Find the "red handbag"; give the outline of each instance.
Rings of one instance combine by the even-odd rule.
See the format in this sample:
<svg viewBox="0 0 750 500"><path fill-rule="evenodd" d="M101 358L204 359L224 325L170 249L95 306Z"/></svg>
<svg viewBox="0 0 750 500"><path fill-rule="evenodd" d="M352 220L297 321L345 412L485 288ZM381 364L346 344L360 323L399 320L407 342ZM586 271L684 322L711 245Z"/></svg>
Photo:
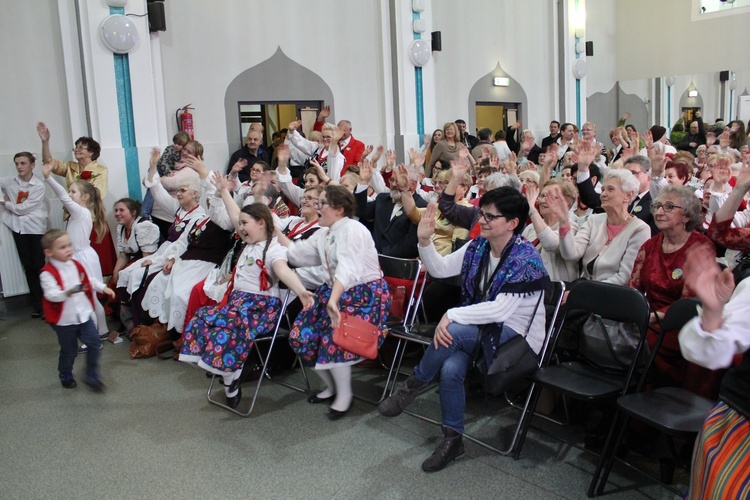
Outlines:
<svg viewBox="0 0 750 500"><path fill-rule="evenodd" d="M358 317L341 312L339 326L333 330L333 342L341 348L347 351L362 357L370 359L376 359L378 354L379 332L379 328L368 321Z"/></svg>

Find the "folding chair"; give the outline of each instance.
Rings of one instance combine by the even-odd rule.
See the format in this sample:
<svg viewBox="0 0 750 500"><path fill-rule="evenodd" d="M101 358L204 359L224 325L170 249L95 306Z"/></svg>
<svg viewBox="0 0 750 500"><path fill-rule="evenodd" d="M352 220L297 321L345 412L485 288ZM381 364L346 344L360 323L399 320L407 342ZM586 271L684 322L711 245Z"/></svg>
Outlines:
<svg viewBox="0 0 750 500"><path fill-rule="evenodd" d="M547 310L546 321L546 335L539 356L539 366L544 367L549 361L551 352L549 345L560 325L557 320L558 313L560 308L565 290L565 284L560 281L553 281L551 290L545 292L544 301ZM523 420L519 418L510 444L507 449L503 450L497 448L485 441L464 432L463 437L489 450L502 455L508 455L514 452L519 437ZM395 334L408 342L417 342L428 346L432 342L431 338L408 332L404 334ZM442 425L442 422L408 410L403 411L407 414L436 425ZM524 412L528 407L534 394L533 383L527 394L523 407Z"/></svg>
<svg viewBox="0 0 750 500"><path fill-rule="evenodd" d="M602 495L617 452L631 417L657 429L668 436L671 451L673 456L677 455L672 437L690 438L698 434L701 429L706 416L713 406L714 402L684 389L676 387L662 387L649 392L641 392L647 376L645 369L638 384L637 392L618 397L618 412L615 416L588 494L593 496L595 483L604 469L595 495ZM657 353L666 332L680 329L691 319L697 315L698 299L686 298L677 301L669 308L660 324L660 335L654 350L649 359L649 366ZM647 473L621 460L625 464L664 486L680 496L685 493L673 488ZM623 417L619 426L617 423L620 413Z"/></svg>
<svg viewBox="0 0 750 500"><path fill-rule="evenodd" d="M573 311L581 311L598 314L603 318L626 323L632 323L637 326L639 337L632 362L620 373L610 373L584 361L565 362L540 368L534 376L534 388L531 402L524 411L521 418L521 431L514 454L514 459L519 456L538 401L541 388L546 387L575 399L588 401L601 400L625 394L630 386L634 373L640 361L649 321L649 305L644 295L633 288L594 281L584 281L579 283L570 291L566 304L566 312L562 324ZM553 350L562 325L556 330L547 355ZM558 437L562 441L582 449L582 447Z"/></svg>
<svg viewBox="0 0 750 500"><path fill-rule="evenodd" d="M304 393L309 392L310 386L308 378L303 365L299 363L305 383L306 388L302 388L281 380L276 379L271 377L268 371L269 362L277 339L288 337L289 330L281 330L282 323L286 318L286 310L289 303L292 292L287 289L282 289L281 292L284 296L281 309L273 331L271 335L255 338L253 346L262 365L261 371L256 384L254 394L248 409L244 412L238 410L230 407L220 400L212 399L212 390L218 377L215 373L211 378L206 395L209 403L223 408L242 417L248 417L252 412L256 403L262 382L266 378L274 382L294 390ZM240 386L242 384L254 365L248 360L243 367L240 377ZM265 356L257 348L257 343L268 343L268 350Z"/></svg>
<svg viewBox="0 0 750 500"><path fill-rule="evenodd" d="M397 313L390 315L387 323L389 327L389 334L396 329L405 329L411 326L416 316L417 307L426 282L422 264L419 259L405 259L379 254L379 263L384 276L388 282L392 296L397 295L403 299L402 304L403 306L400 311L394 311L393 305L391 311ZM379 354L378 359L383 368L389 370L382 392L377 400L369 399L359 395L355 395L356 398L374 404L378 404L386 397L394 372L395 361L398 355L401 344L400 338L393 356L393 360L389 367L385 364Z"/></svg>
<svg viewBox="0 0 750 500"><path fill-rule="evenodd" d="M431 342L437 323L418 323L417 318L419 309L422 305L422 299L426 281L440 282L459 287L461 286L461 275L447 278L435 278L427 274L415 302L409 322L401 326L392 327L389 332L389 336L397 338L398 342L394 358L394 362L391 367L389 377L392 381L389 395L393 393L401 368L408 343L416 343L427 347Z"/></svg>

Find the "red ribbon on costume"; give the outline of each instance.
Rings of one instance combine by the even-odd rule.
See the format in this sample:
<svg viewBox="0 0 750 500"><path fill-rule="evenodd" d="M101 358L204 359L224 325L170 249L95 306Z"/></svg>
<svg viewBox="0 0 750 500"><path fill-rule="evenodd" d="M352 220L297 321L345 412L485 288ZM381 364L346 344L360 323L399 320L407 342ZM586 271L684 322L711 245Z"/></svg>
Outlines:
<svg viewBox="0 0 750 500"><path fill-rule="evenodd" d="M258 264L261 269L261 274L259 280L259 287L261 291L266 291L270 289L271 277L265 266L265 262L260 259L256 259L256 264Z"/></svg>

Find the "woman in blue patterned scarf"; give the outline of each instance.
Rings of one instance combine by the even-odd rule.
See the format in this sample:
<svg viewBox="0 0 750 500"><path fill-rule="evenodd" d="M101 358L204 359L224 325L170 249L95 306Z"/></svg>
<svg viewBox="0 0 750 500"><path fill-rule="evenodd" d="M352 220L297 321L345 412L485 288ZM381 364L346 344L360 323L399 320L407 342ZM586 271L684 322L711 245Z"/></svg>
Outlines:
<svg viewBox="0 0 750 500"><path fill-rule="evenodd" d="M413 374L400 390L380 404L379 412L386 416L397 416L417 395L419 390L440 374L440 397L444 438L438 448L421 466L425 472L434 472L442 469L450 462L464 457L464 448L462 440L465 399L464 379L478 349L480 326L490 324L494 333L481 339L483 356L491 360L495 350L518 334L524 335L531 349L538 354L545 336L545 310L541 302L544 291L550 284L549 276L536 249L520 235L529 212L528 202L516 189L503 187L485 193L480 202L480 236L454 253L442 257L435 249L431 237L434 231L436 206L432 203L423 214L418 231L420 257L431 276L439 278L461 275L462 287L462 305L447 311L436 328L434 339Z"/></svg>

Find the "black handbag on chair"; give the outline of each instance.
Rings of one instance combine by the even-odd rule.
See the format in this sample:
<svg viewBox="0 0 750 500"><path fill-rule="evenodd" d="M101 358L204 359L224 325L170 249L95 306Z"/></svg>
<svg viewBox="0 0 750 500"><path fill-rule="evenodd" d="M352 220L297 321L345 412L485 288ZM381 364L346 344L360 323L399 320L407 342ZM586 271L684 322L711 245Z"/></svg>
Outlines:
<svg viewBox="0 0 750 500"><path fill-rule="evenodd" d="M477 366L482 374L484 388L486 392L494 396L504 393L515 383L524 378L531 376L538 367L538 358L527 342L526 338L544 293L542 292L533 313L525 334L519 334L497 347L488 366L487 356L481 355ZM497 324L483 325L480 329L478 345L480 345L483 338L490 340L493 334L499 334Z"/></svg>

